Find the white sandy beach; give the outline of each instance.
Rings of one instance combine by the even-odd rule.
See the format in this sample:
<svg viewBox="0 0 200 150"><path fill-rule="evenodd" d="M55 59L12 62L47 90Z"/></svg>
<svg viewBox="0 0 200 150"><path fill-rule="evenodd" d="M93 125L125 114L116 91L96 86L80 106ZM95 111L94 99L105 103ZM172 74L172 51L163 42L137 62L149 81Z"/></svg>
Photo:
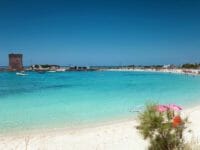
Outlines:
<svg viewBox="0 0 200 150"><path fill-rule="evenodd" d="M129 72L127 71L133 72L131 71L138 72L153 72L168 73L179 74L194 75L198 75L200 74L200 70L198 69L177 69L179 68L174 69L170 69L164 68L157 70L152 68L148 69L135 68L133 69L134 68L129 69L125 68L120 68L122 69L103 69L103 71L114 71Z"/></svg>
<svg viewBox="0 0 200 150"><path fill-rule="evenodd" d="M55 131L50 132L33 134L29 135L28 134L24 135L0 136L0 150L134 150L141 150L146 149L148 144L146 140L145 142L134 126L138 125L137 124L137 119L133 120L116 123L101 126L70 131L69 130ZM183 114L187 115L192 123L190 123L187 130L191 129L193 133L186 133L185 135L187 140L189 140L193 137L200 138L200 122L199 118L200 114L200 106L196 106L185 110Z"/></svg>

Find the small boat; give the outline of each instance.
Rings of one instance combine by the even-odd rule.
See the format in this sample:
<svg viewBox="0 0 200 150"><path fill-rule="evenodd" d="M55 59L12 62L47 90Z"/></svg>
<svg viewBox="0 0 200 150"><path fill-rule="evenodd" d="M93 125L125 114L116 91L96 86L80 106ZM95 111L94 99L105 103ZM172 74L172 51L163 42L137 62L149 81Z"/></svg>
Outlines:
<svg viewBox="0 0 200 150"><path fill-rule="evenodd" d="M47 72L54 73L57 71L51 70Z"/></svg>
<svg viewBox="0 0 200 150"><path fill-rule="evenodd" d="M65 72L66 69L64 68L60 68L55 70L57 71L55 72Z"/></svg>
<svg viewBox="0 0 200 150"><path fill-rule="evenodd" d="M24 76L29 75L21 72L17 72L16 75L20 76Z"/></svg>

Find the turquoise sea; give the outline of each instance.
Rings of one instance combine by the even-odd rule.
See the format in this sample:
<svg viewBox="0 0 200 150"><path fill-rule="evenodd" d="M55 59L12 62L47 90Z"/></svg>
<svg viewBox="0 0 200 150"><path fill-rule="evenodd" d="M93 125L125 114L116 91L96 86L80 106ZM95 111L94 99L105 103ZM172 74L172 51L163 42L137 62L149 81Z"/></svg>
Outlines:
<svg viewBox="0 0 200 150"><path fill-rule="evenodd" d="M141 108L146 102L151 101L162 103L173 103L185 106L200 102L200 77L174 74L162 73L140 72L105 72L75 72L49 73L41 74L34 72L28 72L29 76L18 76L14 73L0 73L0 133L19 131L27 131L35 129L40 129L63 128L61 127L72 128L92 124L104 123L110 120L118 120L131 117L136 114L130 110Z"/></svg>

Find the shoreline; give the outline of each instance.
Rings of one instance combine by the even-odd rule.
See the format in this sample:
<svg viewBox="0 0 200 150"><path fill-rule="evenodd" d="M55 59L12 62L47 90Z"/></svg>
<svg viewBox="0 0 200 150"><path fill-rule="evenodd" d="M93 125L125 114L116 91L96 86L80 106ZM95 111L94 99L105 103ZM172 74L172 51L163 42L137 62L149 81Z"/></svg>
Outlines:
<svg viewBox="0 0 200 150"><path fill-rule="evenodd" d="M137 124L137 119L135 116L133 119L127 120L116 121L96 126L86 128L71 130L64 130L66 129L58 130L54 130L37 133L31 134L20 135L4 136L0 136L0 149L14 149L19 150L27 148L28 150L37 149L51 150L56 149L81 150L81 149L94 150L94 149L101 150L108 150L113 149L118 150L127 149L125 150L138 149L145 149L148 145L147 141L144 141L142 137L138 132L135 127ZM184 116L188 116L191 123L188 126L187 130L192 130L192 133L185 133L186 141L194 137L200 137L200 121L197 120L200 114L200 104L196 105L197 106L187 108L182 111Z"/></svg>
<svg viewBox="0 0 200 150"><path fill-rule="evenodd" d="M199 76L200 74L200 70L194 69L158 69L160 70L152 69L102 69L102 71L113 71L126 72L130 71L131 72L151 72L164 73L168 73L179 74L188 75L192 75Z"/></svg>
<svg viewBox="0 0 200 150"><path fill-rule="evenodd" d="M120 123L136 121L137 117L137 114L134 114L131 116L112 119L108 119L103 121L100 121L96 123L90 123L78 126L70 127L64 125L61 127L62 126L54 127L46 127L45 130L43 126L43 128L36 128L24 130L20 130L4 133L0 133L0 140L2 136L3 137L18 137L30 135L37 135L45 133L58 133L67 132L82 131L86 130L100 127L107 126L115 124L120 124Z"/></svg>
<svg viewBox="0 0 200 150"><path fill-rule="evenodd" d="M129 146L125 149L133 148L135 146L135 142L130 142L137 140L137 147L143 148L145 142L140 135L136 132L135 127L137 124L135 120L125 121L112 123L99 126L81 129L77 130L67 131L64 130L60 131L52 131L44 133L40 133L32 135L23 135L3 137L0 137L0 149L15 149L19 150L24 149L32 150L36 149L49 150L60 149L66 150L64 149L71 150L80 150L84 149L91 150L98 149L96 150L113 149L124 149L124 145L126 142Z"/></svg>
<svg viewBox="0 0 200 150"><path fill-rule="evenodd" d="M102 120L97 122L92 122L84 124L74 125L75 126L59 125L59 123L57 127L52 127L48 126L39 128L35 127L27 129L23 129L15 130L7 132L0 132L0 138L3 137L12 137L17 136L21 137L22 136L33 135L37 135L43 133L49 133L64 132L62 131L67 132L80 131L90 129L106 126L128 122L137 121L137 114L140 112L134 111L133 110L132 115L120 117L112 118L107 118L106 120ZM199 106L200 109L200 102L194 102L188 105L180 105L183 109L184 111L191 110L191 108L195 108Z"/></svg>

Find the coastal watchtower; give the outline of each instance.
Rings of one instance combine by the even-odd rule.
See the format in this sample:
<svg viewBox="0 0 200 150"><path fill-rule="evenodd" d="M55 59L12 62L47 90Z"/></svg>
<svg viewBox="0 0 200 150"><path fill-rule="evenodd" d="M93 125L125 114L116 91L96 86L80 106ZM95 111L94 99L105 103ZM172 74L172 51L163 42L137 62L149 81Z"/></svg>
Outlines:
<svg viewBox="0 0 200 150"><path fill-rule="evenodd" d="M23 56L22 54L15 54L11 53L13 54L9 54L9 70L14 71L15 71L18 70L16 71L23 70L23 64L22 60Z"/></svg>

